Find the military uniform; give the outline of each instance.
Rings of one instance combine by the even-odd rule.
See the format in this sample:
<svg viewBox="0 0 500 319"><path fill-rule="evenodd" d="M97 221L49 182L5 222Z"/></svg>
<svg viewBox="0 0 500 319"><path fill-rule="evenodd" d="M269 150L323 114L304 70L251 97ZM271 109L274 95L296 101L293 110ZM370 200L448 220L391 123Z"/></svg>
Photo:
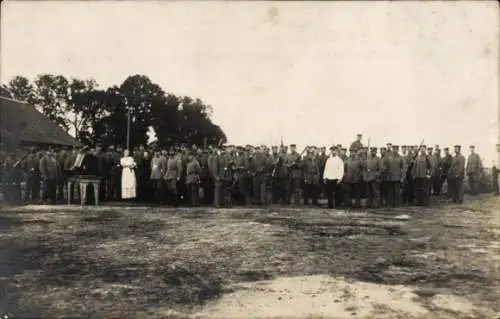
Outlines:
<svg viewBox="0 0 500 319"><path fill-rule="evenodd" d="M320 169L316 158L310 153L303 161L304 188L304 192L303 197L305 205L309 205L309 199L313 200L312 201L312 205L318 205L318 193L320 176Z"/></svg>
<svg viewBox="0 0 500 319"><path fill-rule="evenodd" d="M429 195L428 187L431 169L432 167L429 158L426 154L419 154L415 159L413 164L412 171L412 177L414 181L415 189L415 197L417 205L429 205Z"/></svg>
<svg viewBox="0 0 500 319"><path fill-rule="evenodd" d="M179 191L178 187L180 184L181 179L184 174L185 177L185 172L183 172L183 168L182 161L181 157L178 155L174 155L173 152L166 162L166 168L164 177L166 184L168 193L169 203L175 206L179 204Z"/></svg>
<svg viewBox="0 0 500 319"><path fill-rule="evenodd" d="M440 149L436 149L433 157L435 165L435 169L434 174L432 178L432 186L434 191L434 195L436 196L440 196L441 194L442 180L442 173L443 165L441 157Z"/></svg>
<svg viewBox="0 0 500 319"><path fill-rule="evenodd" d="M446 179L448 186L446 197L450 197L451 193L450 188L450 184L448 178L449 170L451 166L452 159L452 155L448 153L449 148L445 148L445 155L442 160L441 163L441 174L442 172L441 179L441 185L443 185Z"/></svg>
<svg viewBox="0 0 500 319"><path fill-rule="evenodd" d="M61 170L56 158L51 154L46 154L40 161L40 171L42 179L44 182L44 201L48 201L52 204L56 204L56 191L57 181L61 174Z"/></svg>
<svg viewBox="0 0 500 319"><path fill-rule="evenodd" d="M345 206L352 206L358 209L361 205L360 188L360 183L362 180L362 171L363 169L362 164L359 159L355 158L355 153L351 151L351 156L345 161L345 165L343 182L346 187ZM354 199L354 205L352 202Z"/></svg>
<svg viewBox="0 0 500 319"><path fill-rule="evenodd" d="M380 205L380 177L382 170L382 164L380 159L376 155L377 149L372 147L371 153L368 157L365 163L363 175L363 178L366 184L367 190L367 196L368 206L374 208L378 208Z"/></svg>
<svg viewBox="0 0 500 319"><path fill-rule="evenodd" d="M481 159L477 153L472 152L468 157L467 162L466 170L468 178L470 193L474 196L478 194L478 189L479 181L481 177L482 169L483 169ZM471 151L474 151L474 146L470 146Z"/></svg>
<svg viewBox="0 0 500 319"><path fill-rule="evenodd" d="M25 201L31 200L38 201L40 196L40 187L41 179L39 165L39 158L36 153L33 152L29 155L28 155L23 164L26 175L26 184Z"/></svg>
<svg viewBox="0 0 500 319"><path fill-rule="evenodd" d="M286 163L289 174L289 179L288 200L290 203L297 204L300 202L301 187L302 177L302 165L301 161L300 154L293 150L290 154L288 154ZM290 146L295 147L295 144Z"/></svg>
<svg viewBox="0 0 500 319"><path fill-rule="evenodd" d="M251 170L253 178L253 182L254 200L255 204L265 205L267 201L267 173L269 162L268 157L259 150L254 156L251 165Z"/></svg>
<svg viewBox="0 0 500 319"><path fill-rule="evenodd" d="M164 178L167 168L167 162L166 158L162 156L160 152L156 151L151 161L151 173L150 177L153 188L154 195L153 196L156 203L162 204L164 200L164 187L163 189L164 182Z"/></svg>
<svg viewBox="0 0 500 319"><path fill-rule="evenodd" d="M195 207L199 205L199 197L200 179L201 167L198 161L192 156L188 162L186 166L186 184L188 191L188 196L191 206Z"/></svg>
<svg viewBox="0 0 500 319"><path fill-rule="evenodd" d="M384 164L386 173L387 197L387 206L392 207L396 207L400 206L401 200L401 185L404 179L404 161L398 153L398 146L393 146L393 151L389 153L384 159Z"/></svg>
<svg viewBox="0 0 500 319"><path fill-rule="evenodd" d="M235 159L235 178L237 182L238 194L242 203L246 206L251 205L251 192L252 176L250 172L250 165L249 154L242 149L241 149L238 155Z"/></svg>
<svg viewBox="0 0 500 319"><path fill-rule="evenodd" d="M463 203L464 186L465 168L465 158L460 152L460 146L456 145L455 148L456 155L452 159L450 169L448 173L448 181L451 186L451 197L453 203Z"/></svg>
<svg viewBox="0 0 500 319"><path fill-rule="evenodd" d="M214 158L214 162L215 182L214 203L216 207L220 207L222 205L232 205L231 198L231 194L232 190L231 188L233 180L232 175L232 167L229 155L224 152Z"/></svg>

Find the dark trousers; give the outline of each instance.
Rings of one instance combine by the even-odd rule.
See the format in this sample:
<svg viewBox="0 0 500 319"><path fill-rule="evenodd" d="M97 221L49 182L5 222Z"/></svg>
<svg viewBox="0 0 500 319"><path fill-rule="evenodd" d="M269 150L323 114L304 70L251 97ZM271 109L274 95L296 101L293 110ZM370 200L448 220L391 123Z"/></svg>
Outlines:
<svg viewBox="0 0 500 319"><path fill-rule="evenodd" d="M414 182L411 176L409 178L404 181L403 186L402 199L404 204L406 204L410 205L413 203L414 199Z"/></svg>
<svg viewBox="0 0 500 319"><path fill-rule="evenodd" d="M203 201L205 205L213 205L214 203L214 178L210 175L208 175L202 179L202 184L204 196Z"/></svg>
<svg viewBox="0 0 500 319"><path fill-rule="evenodd" d="M153 191L152 189L154 201L159 204L162 204L164 200L164 189L163 185L164 183L163 179L159 178L161 179L153 179L151 180Z"/></svg>
<svg viewBox="0 0 500 319"><path fill-rule="evenodd" d="M108 195L109 200L116 200L121 198L121 174L115 173L110 178L110 182L111 182L109 186L110 192Z"/></svg>
<svg viewBox="0 0 500 319"><path fill-rule="evenodd" d="M370 182L366 182L367 195L368 201L368 206L374 208L378 208L380 205L380 183L379 183L375 181L368 181Z"/></svg>
<svg viewBox="0 0 500 319"><path fill-rule="evenodd" d="M2 190L4 198L4 200L8 203L13 205L20 204L21 202L21 187L20 182L13 181L9 180L7 180L3 182L2 186Z"/></svg>
<svg viewBox="0 0 500 319"><path fill-rule="evenodd" d="M284 204L287 202L286 193L287 188L286 183L287 185L287 181L286 177L284 178L276 178L274 179L273 188L273 199L275 204Z"/></svg>
<svg viewBox="0 0 500 319"><path fill-rule="evenodd" d="M299 177L290 177L288 185L287 196L288 202L292 204L299 204L300 200L301 184L301 178Z"/></svg>
<svg viewBox="0 0 500 319"><path fill-rule="evenodd" d="M428 178L416 178L414 179L415 191L415 196L416 204L420 206L428 205L429 204L428 197L429 199L428 184Z"/></svg>
<svg viewBox="0 0 500 319"><path fill-rule="evenodd" d="M361 207L361 198L360 196L361 192L360 188L361 184L359 183L346 183L345 186L345 206L357 208ZM354 204L352 203L353 201L354 199Z"/></svg>
<svg viewBox="0 0 500 319"><path fill-rule="evenodd" d="M186 184L186 189L188 193L189 200L189 204L194 207L200 206L199 205L199 189L200 185L197 183L189 183L191 184Z"/></svg>
<svg viewBox="0 0 500 319"><path fill-rule="evenodd" d="M463 202L464 188L464 180L460 178L448 178L448 183L452 185L451 190L451 198L453 203L458 203L462 204Z"/></svg>
<svg viewBox="0 0 500 319"><path fill-rule="evenodd" d="M396 207L400 206L401 200L401 186L400 182L396 181L389 181L385 184L387 185L387 190L386 188L387 194L387 206L390 207Z"/></svg>
<svg viewBox="0 0 500 319"><path fill-rule="evenodd" d="M50 202L51 204L55 204L56 202L57 188L57 181L54 179L48 179L44 180L44 187L43 200L46 201Z"/></svg>
<svg viewBox="0 0 500 319"><path fill-rule="evenodd" d="M304 183L303 188L304 189L303 196L304 203L305 205L309 205L309 201L311 198L312 205L318 205L319 185L314 183Z"/></svg>
<svg viewBox="0 0 500 319"><path fill-rule="evenodd" d="M41 181L40 174L37 172L29 172L27 176L26 182L26 186L25 199L27 201L31 199L31 200L35 201L39 199L40 197L40 185Z"/></svg>
<svg viewBox="0 0 500 319"><path fill-rule="evenodd" d="M327 199L328 204L328 208L333 208L335 204L335 207L339 207L342 203L341 185L338 184L338 180L326 180L326 184L323 184L324 188L324 193Z"/></svg>
<svg viewBox="0 0 500 319"><path fill-rule="evenodd" d="M388 182L386 181L382 181L380 184L380 204L381 206L385 206L387 204L388 190Z"/></svg>
<svg viewBox="0 0 500 319"><path fill-rule="evenodd" d="M473 174L468 174L468 180L470 192L471 195L476 196L478 193L478 178L479 180L478 174L471 173Z"/></svg>
<svg viewBox="0 0 500 319"><path fill-rule="evenodd" d="M219 207L222 205L232 206L232 198L231 189L232 181L228 181L220 180L215 182L214 203L215 207Z"/></svg>
<svg viewBox="0 0 500 319"><path fill-rule="evenodd" d="M499 196L500 194L500 189L499 185L498 176L493 175L492 178L492 185L493 193L495 196Z"/></svg>
<svg viewBox="0 0 500 319"><path fill-rule="evenodd" d="M267 180L265 176L260 174L258 175L253 177L254 203L260 205L265 205L267 202Z"/></svg>

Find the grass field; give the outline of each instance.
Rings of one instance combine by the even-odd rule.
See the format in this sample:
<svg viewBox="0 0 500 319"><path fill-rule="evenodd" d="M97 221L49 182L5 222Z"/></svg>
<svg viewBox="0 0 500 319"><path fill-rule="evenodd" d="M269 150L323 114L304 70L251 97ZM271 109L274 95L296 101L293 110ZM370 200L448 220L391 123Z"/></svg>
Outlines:
<svg viewBox="0 0 500 319"><path fill-rule="evenodd" d="M403 318L497 318L499 312L500 212L500 199L486 196L469 200L462 206L440 205L428 208L405 208L389 211L366 211L352 212L305 208L233 209L229 210L107 207L82 209L78 207L34 207L2 208L0 220L0 313L9 312L20 318L30 316L52 318L73 316L107 318L238 317Z"/></svg>

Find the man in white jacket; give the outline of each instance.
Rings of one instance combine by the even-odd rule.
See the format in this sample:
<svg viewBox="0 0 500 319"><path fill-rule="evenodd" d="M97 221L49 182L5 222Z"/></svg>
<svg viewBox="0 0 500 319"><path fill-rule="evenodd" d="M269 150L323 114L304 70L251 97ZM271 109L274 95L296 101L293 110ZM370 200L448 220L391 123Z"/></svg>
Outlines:
<svg viewBox="0 0 500 319"><path fill-rule="evenodd" d="M335 147L333 145L330 149L331 153L326 162L323 177L325 188L325 194L328 200L328 207L333 209L333 193L335 193L335 206L337 207L341 205L342 197L341 193L340 184L344 175L344 162L338 155L339 150Z"/></svg>

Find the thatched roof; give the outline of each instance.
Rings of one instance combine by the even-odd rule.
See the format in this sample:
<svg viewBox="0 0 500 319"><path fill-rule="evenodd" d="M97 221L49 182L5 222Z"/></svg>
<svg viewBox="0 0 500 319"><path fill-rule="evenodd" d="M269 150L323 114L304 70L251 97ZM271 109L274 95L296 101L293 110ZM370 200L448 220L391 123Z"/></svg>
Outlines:
<svg viewBox="0 0 500 319"><path fill-rule="evenodd" d="M78 146L79 142L58 125L39 112L35 107L27 103L10 99L4 97L0 97L0 122L2 142L12 143L15 139L20 144L33 144L57 146Z"/></svg>

